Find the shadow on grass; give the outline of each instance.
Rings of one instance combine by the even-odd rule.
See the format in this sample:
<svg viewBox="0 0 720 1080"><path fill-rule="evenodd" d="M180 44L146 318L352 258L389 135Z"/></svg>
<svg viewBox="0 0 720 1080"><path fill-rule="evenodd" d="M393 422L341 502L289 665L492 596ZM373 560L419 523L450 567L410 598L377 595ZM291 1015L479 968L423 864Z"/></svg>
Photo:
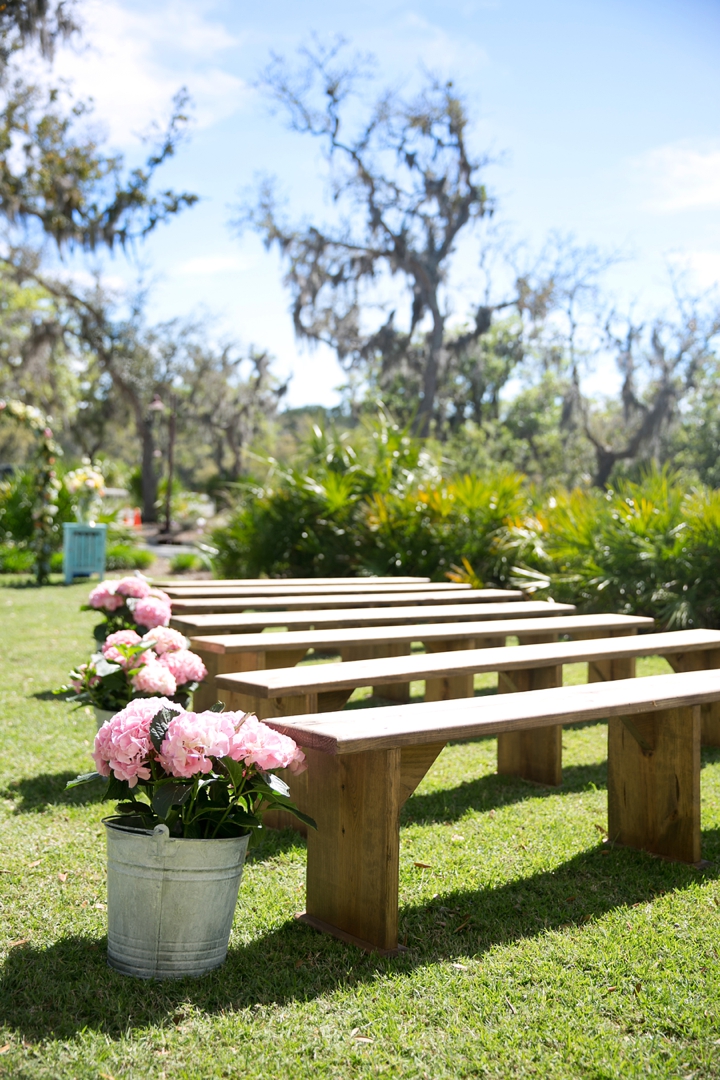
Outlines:
<svg viewBox="0 0 720 1080"><path fill-rule="evenodd" d="M607 760L593 764L563 766L563 781L561 787L547 787L517 778L495 773L465 781L455 787L419 794L415 793L406 802L401 813L401 824L445 823L459 820L468 811L485 810L522 801L530 797L541 798L564 793L579 793L590 788L607 789ZM703 747L701 753L701 767L720 762L720 747ZM572 725L579 728L586 725Z"/></svg>
<svg viewBox="0 0 720 1080"><path fill-rule="evenodd" d="M66 783L77 776L77 772L64 771L59 773L46 773L12 782L0 793L0 797L13 799L16 803L14 814L33 813L41 813L50 806L63 805L61 806L82 805L94 802L99 802L102 789L101 780L66 791Z"/></svg>
<svg viewBox="0 0 720 1080"><path fill-rule="evenodd" d="M481 811L522 801L531 797L544 797L587 790L590 785L604 789L607 784L607 766L604 762L593 765L570 766L563 769L563 783L561 788L541 786L515 777L492 774L465 781L455 787L419 794L413 794L407 801L401 813L401 824L445 823L458 820L469 810Z"/></svg>
<svg viewBox="0 0 720 1080"><path fill-rule="evenodd" d="M666 892L683 890L703 879L715 879L718 874L664 861L634 851L597 848L582 853L552 870L486 890L458 890L400 910L400 938L410 950L395 959L365 954L292 920L246 944L232 947L224 966L202 978L160 982L134 980L111 971L106 965L106 939L68 937L44 949L27 943L11 949L0 978L0 1021L25 1039L69 1038L86 1028L118 1039L132 1029L181 1023L189 1005L208 1014L313 1000L342 986L344 991L392 972L396 977L437 961L484 954L490 949L563 928L579 928L623 906L652 901ZM720 851L720 830L703 834L704 847Z"/></svg>

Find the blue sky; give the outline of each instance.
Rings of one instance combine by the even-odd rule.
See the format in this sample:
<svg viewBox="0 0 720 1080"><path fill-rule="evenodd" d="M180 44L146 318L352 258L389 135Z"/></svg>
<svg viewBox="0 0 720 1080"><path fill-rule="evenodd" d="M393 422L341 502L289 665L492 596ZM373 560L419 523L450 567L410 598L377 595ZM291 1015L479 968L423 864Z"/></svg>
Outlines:
<svg viewBox="0 0 720 1080"><path fill-rule="evenodd" d="M326 216L317 146L285 130L252 84L272 50L289 55L314 31L327 38L341 32L356 48L377 55L380 82L412 81L421 64L454 81L467 96L475 122L472 136L474 147L502 157L486 174L503 219L517 236L539 247L551 229L633 256L608 274L607 287L621 305L652 312L668 305L667 262L686 268L692 285L703 290L720 280L720 5L716 0L519 0L323 3L158 0L82 0L86 23L85 48L61 52L55 72L72 80L78 93L92 96L111 143L135 160L138 154L137 133L163 114L177 87L185 84L196 102L192 138L163 175L162 182L198 192L202 202L153 236L138 254L153 285L150 317L162 319L206 311L215 316L213 333L271 350L281 373L292 372L290 403L333 403L343 375L329 350L309 350L295 342L277 256L267 253L254 235L235 238L228 227L233 205L261 171L276 174L294 215ZM119 256L105 260L104 271L117 283L134 280L138 266ZM600 371L591 377L604 386L611 372ZM473 277L466 253L460 264Z"/></svg>

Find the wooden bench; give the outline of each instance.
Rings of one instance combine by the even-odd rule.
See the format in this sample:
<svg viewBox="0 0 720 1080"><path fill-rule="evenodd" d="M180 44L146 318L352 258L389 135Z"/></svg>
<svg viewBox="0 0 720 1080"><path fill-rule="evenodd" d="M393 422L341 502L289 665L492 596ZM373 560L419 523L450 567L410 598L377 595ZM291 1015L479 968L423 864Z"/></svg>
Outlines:
<svg viewBox="0 0 720 1080"><path fill-rule="evenodd" d="M160 588L186 583L190 586L206 583L221 586L235 586L276 584L281 585L294 583L299 584L328 585L336 587L345 583L356 585L361 584L369 586L384 583L430 583L429 577L388 576L369 577L356 576L354 577L327 577L271 578L223 579L201 579L185 578L181 583L176 577L168 579L153 579L153 584Z"/></svg>
<svg viewBox="0 0 720 1080"><path fill-rule="evenodd" d="M339 608L371 608L391 606L463 604L474 605L483 603L520 602L523 598L521 591L487 589L458 592L434 591L417 592L409 595L402 593L359 592L348 594L331 593L294 596L281 595L271 596L218 596L172 599L173 615L235 613L249 610L260 611L298 611L329 610Z"/></svg>
<svg viewBox="0 0 720 1080"><path fill-rule="evenodd" d="M315 713L341 709L355 688L371 685L380 695L384 684L426 679L426 702L473 696L473 676L481 672L499 673L499 692L513 692L562 686L562 669L565 664L588 662L588 682L634 678L636 658L657 655L665 657L676 672L720 668L720 630L690 630L628 637L611 637L578 642L560 642L435 653L334 664L282 668L217 676L216 683L219 698L231 709L252 712L262 718ZM557 786L562 782L562 729L558 725L520 732L505 733L498 736L498 773L520 776L541 784ZM702 743L720 746L720 706L711 703L702 707Z"/></svg>
<svg viewBox="0 0 720 1080"><path fill-rule="evenodd" d="M365 949L393 955L398 949L399 812L447 742L587 721L608 720L608 834L611 842L692 864L700 861L700 707L720 701L720 670L710 670L540 690L482 698L364 710L359 714L337 712L267 721L272 727L294 738L306 751L309 765L306 809L318 824L308 835L306 912L300 917L312 926Z"/></svg>
<svg viewBox="0 0 720 1080"><path fill-rule="evenodd" d="M428 592L445 593L467 592L470 588L469 584L448 582L442 583L432 582L410 583L385 583L375 584L372 589L362 584L321 585L292 583L288 584L274 581L264 585L255 584L238 586L217 585L212 581L205 583L180 583L164 589L172 599L186 599L220 597L291 596L321 596L330 594L359 595L378 593L383 596L395 594L407 594L407 602L411 602L415 595ZM508 590L496 590L501 597L507 595Z"/></svg>
<svg viewBox="0 0 720 1080"><path fill-rule="evenodd" d="M363 609L350 608L310 611L290 611L180 615L173 614L170 625L188 636L247 633L261 631L271 627L283 627L294 630L315 628L379 626L410 624L420 622L445 622L513 617L528 618L568 614L575 611L574 605L536 601L523 602L474 604L436 604L424 606L385 606Z"/></svg>
<svg viewBox="0 0 720 1080"><path fill-rule="evenodd" d="M504 645L508 636L517 636L522 641L546 640L545 636L570 635L575 639L635 633L639 629L651 629L655 623L648 617L608 614L556 615L548 618L483 620L479 621L322 629L191 637L191 646L202 658L208 670L208 676L195 693L195 707L200 710L208 708L217 700L216 675L239 671L251 671L292 666L302 661L310 649L340 654L344 661L409 654L412 642L422 642L428 651L473 649L477 647ZM400 695L391 685L382 687L382 694L396 700Z"/></svg>

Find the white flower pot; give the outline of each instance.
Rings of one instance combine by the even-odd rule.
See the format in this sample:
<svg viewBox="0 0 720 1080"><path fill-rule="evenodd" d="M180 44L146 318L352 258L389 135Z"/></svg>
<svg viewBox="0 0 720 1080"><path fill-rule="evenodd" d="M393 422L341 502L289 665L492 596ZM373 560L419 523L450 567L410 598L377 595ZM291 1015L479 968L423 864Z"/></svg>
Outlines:
<svg viewBox="0 0 720 1080"><path fill-rule="evenodd" d="M249 837L198 840L171 837L166 826L158 824L153 831L130 829L117 817L105 819L108 863L108 964L117 971L142 978L178 978L189 975L199 976L222 964L226 956Z"/></svg>

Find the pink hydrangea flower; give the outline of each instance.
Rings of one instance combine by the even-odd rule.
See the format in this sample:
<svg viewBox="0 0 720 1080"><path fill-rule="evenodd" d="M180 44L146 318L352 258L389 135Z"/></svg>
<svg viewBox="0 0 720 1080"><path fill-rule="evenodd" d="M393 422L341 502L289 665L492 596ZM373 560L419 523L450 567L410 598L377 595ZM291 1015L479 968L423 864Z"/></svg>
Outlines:
<svg viewBox="0 0 720 1080"><path fill-rule="evenodd" d="M168 626L172 612L170 604L156 598L148 596L138 601L133 610L133 616L136 623L149 629L153 629L159 626Z"/></svg>
<svg viewBox="0 0 720 1080"><path fill-rule="evenodd" d="M156 598L161 600L171 606L171 597L164 591L156 587L150 589L148 595Z"/></svg>
<svg viewBox="0 0 720 1080"><path fill-rule="evenodd" d="M149 733L152 720L163 707L178 708L164 696L147 699L134 699L126 707L104 723L97 733L92 754L97 771L104 776L114 774L116 778L128 781L130 787L136 786L139 778L147 780L152 776L148 767L150 755L153 749Z"/></svg>
<svg viewBox="0 0 720 1080"><path fill-rule="evenodd" d="M171 720L157 760L167 772L177 777L186 778L209 773L212 768L212 757L227 757L235 731L234 727L228 716L210 711L202 713L184 712Z"/></svg>
<svg viewBox="0 0 720 1080"><path fill-rule="evenodd" d="M288 768L292 773L299 774L307 768L304 754L291 738L275 731L251 714L247 714L241 722L233 739L229 756L236 760L243 760L248 764L255 764L263 771L269 771L280 768ZM225 716L229 718L234 715L229 713ZM234 714L236 718L244 714Z"/></svg>
<svg viewBox="0 0 720 1080"><path fill-rule="evenodd" d="M189 644L188 639L178 631L169 627L159 626L149 631L142 637L143 643L151 645L158 656L162 656L168 653L179 650L187 649Z"/></svg>
<svg viewBox="0 0 720 1080"><path fill-rule="evenodd" d="M207 670L202 660L198 655L187 649L182 649L164 654L161 658L161 662L167 666L175 678L178 687L182 687L185 683L200 682L207 674Z"/></svg>
<svg viewBox="0 0 720 1080"><path fill-rule="evenodd" d="M120 579L115 585L115 591L122 596L140 599L147 597L150 593L150 585L144 578L137 576L127 576Z"/></svg>
<svg viewBox="0 0 720 1080"><path fill-rule="evenodd" d="M102 647L102 652L105 659L112 663L117 663L125 669L147 663L152 654L149 649L130 659L126 659L118 649L117 645L139 645L143 640L134 630L121 630L108 636Z"/></svg>
<svg viewBox="0 0 720 1080"><path fill-rule="evenodd" d="M89 603L91 607L108 611L115 611L124 604L124 597L115 593L115 582L109 581L102 581L96 587L92 589L89 595Z"/></svg>
<svg viewBox="0 0 720 1080"><path fill-rule="evenodd" d="M167 666L161 662L153 655L148 660L132 678L132 685L137 692L142 693L169 695L174 695L178 687L175 678Z"/></svg>

